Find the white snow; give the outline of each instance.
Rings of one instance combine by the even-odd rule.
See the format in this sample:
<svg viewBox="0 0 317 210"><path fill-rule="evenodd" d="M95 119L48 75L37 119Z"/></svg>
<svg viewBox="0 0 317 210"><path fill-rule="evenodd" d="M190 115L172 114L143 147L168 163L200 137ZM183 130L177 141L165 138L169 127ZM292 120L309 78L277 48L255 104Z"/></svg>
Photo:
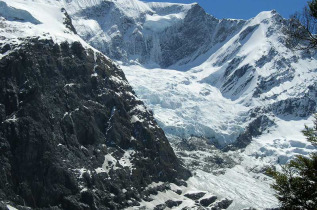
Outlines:
<svg viewBox="0 0 317 210"><path fill-rule="evenodd" d="M253 174L245 170L242 166L237 166L232 169L228 169L224 175L217 176L201 171L196 171L196 175L189 179L188 183L190 188L194 188L196 190L200 190L211 192L220 198L228 198L234 201L228 209L240 209L250 207L258 208L262 209L265 208L276 207L277 201L273 194L275 193L273 191L268 185L270 182L259 181L252 177Z"/></svg>
<svg viewBox="0 0 317 210"><path fill-rule="evenodd" d="M99 75L97 73L93 73L92 75L91 73L91 77L97 77Z"/></svg>
<svg viewBox="0 0 317 210"><path fill-rule="evenodd" d="M126 150L123 156L119 161L120 165L124 167L128 167L129 168L131 173L132 173L133 167L133 163L131 161L132 155L135 154L135 151L130 149L128 150Z"/></svg>
<svg viewBox="0 0 317 210"><path fill-rule="evenodd" d="M87 172L90 176L91 172L92 171L85 169L87 168L81 168L77 169L73 169L73 171L74 171L78 174L78 178L83 178L83 174Z"/></svg>
<svg viewBox="0 0 317 210"><path fill-rule="evenodd" d="M13 115L12 117L5 120L5 122L17 122L18 120L19 119L15 116L17 115Z"/></svg>
<svg viewBox="0 0 317 210"><path fill-rule="evenodd" d="M236 104L222 96L218 89L207 84L201 83L197 79L195 75L188 72L181 72L172 70L156 69L148 69L137 66L121 66L137 94L139 98L145 102L148 108L154 111L154 115L160 126L164 129L167 134L171 134L186 138L193 134L199 136L203 136L215 139L219 139L220 143L230 142L233 139L243 130L243 123L237 123L238 120L243 121L243 117L240 117L241 113L249 110L240 104ZM131 122L140 121L139 116L133 116Z"/></svg>
<svg viewBox="0 0 317 210"><path fill-rule="evenodd" d="M128 83L121 78L111 75L109 79L118 84L123 85L128 85Z"/></svg>
<svg viewBox="0 0 317 210"><path fill-rule="evenodd" d="M95 171L97 174L102 173L107 171L105 170L101 167L99 167L95 169Z"/></svg>
<svg viewBox="0 0 317 210"><path fill-rule="evenodd" d="M82 188L80 192L84 192L88 190L85 186L83 189Z"/></svg>
<svg viewBox="0 0 317 210"><path fill-rule="evenodd" d="M268 167L273 165L279 167L279 164L284 164L298 154L306 155L314 151L316 152L316 148L310 147L300 131L304 128L303 124L311 125L312 118L304 121L282 121L278 122L278 126L272 131L257 138L246 148L244 152L238 152L234 155L235 152L232 152L232 156L242 160L241 164L229 169L227 169L225 174L216 176L202 171L196 171L196 175L190 179L189 183L201 190L207 190L221 197L229 198L235 200L228 209L240 209L248 207L253 207L259 209L278 207L278 202L274 196L274 192L270 187L272 180L268 177L256 171L263 171L265 167ZM280 157L285 157L285 162L281 162ZM298 150L297 146L300 146L301 150ZM203 181L208 179L208 182Z"/></svg>
<svg viewBox="0 0 317 210"><path fill-rule="evenodd" d="M70 112L65 112L62 119L63 119L70 114L68 113Z"/></svg>
<svg viewBox="0 0 317 210"><path fill-rule="evenodd" d="M142 201L140 206L144 206L148 209L153 209L156 205L161 204L170 199L184 202L176 209L181 209L186 206L195 209L193 201L183 196L187 193L206 192L204 198L213 195L217 196L219 201L225 198L234 200L228 209L232 210L248 208L252 207L258 209L274 208L278 207L278 202L274 195L274 191L270 186L272 179L264 174L265 168L273 165L279 168L279 159L283 154L286 158L286 161L298 154L306 155L317 150L313 147L310 147L310 143L304 140L303 136L300 131L304 128L303 124L312 125L312 118L302 121L284 121L278 122L278 126L269 133L264 134L258 138L255 138L253 142L244 150L233 151L226 153L235 160L238 164L232 168L224 168L224 172L216 175L212 173L208 173L199 169L193 171L193 176L187 181L188 187L171 184L171 190L162 192L157 195L152 195L151 198L155 200L151 202ZM148 188L161 185L164 183L152 183ZM174 193L177 189L182 191L181 195ZM204 154L208 157L208 151ZM212 154L214 151L210 151Z"/></svg>
<svg viewBox="0 0 317 210"><path fill-rule="evenodd" d="M18 209L10 205L6 205L6 206L8 209L9 210L18 210Z"/></svg>
<svg viewBox="0 0 317 210"><path fill-rule="evenodd" d="M68 83L70 84L65 84L64 88L65 87L72 87L76 85L75 83Z"/></svg>
<svg viewBox="0 0 317 210"><path fill-rule="evenodd" d="M132 115L131 120L130 119L131 123L139 122L143 122L144 120L140 118L140 117L136 115Z"/></svg>
<svg viewBox="0 0 317 210"><path fill-rule="evenodd" d="M127 150L126 150L122 157L118 160L111 155L113 154L109 154L105 155L105 159L103 164L102 167L99 167L95 169L95 172L98 173L109 173L110 170L116 170L120 168L128 167L130 169L130 173L132 173L132 171L134 168L133 164L131 161L132 156L135 154L135 151L131 149Z"/></svg>
<svg viewBox="0 0 317 210"><path fill-rule="evenodd" d="M105 173L103 172L110 173L108 172L112 169L115 170L117 169L116 162L117 164L117 160L110 154L106 154L108 155L105 155L105 159L103 164L102 167L99 167L95 169L96 173Z"/></svg>
<svg viewBox="0 0 317 210"><path fill-rule="evenodd" d="M208 59L197 58L195 62L180 66L174 65L173 69L151 68L156 65L126 65L122 66L128 80L141 100L145 102L146 106L153 111L156 119L170 139L178 138L188 138L192 135L205 137L222 145L232 143L252 120L249 115L249 111L257 107L266 108L277 102L292 98L301 97L308 92L308 86L315 87L317 76L316 68L317 64L314 53L311 58L302 58L301 52L291 50L285 47L281 41L284 37L275 21L282 21L275 13L270 11L261 13L256 17L249 20L239 33L233 36L224 44L214 51L206 52L211 54ZM275 126L269 128L263 134L256 138L243 150L226 153L238 163L234 168L223 169L224 174L216 175L199 170L194 171L195 175L189 180L188 190L194 190L207 191L221 198L227 198L235 200L228 209L239 209L251 207L259 209L278 207L278 202L274 196L274 192L270 187L271 179L263 174L265 168L272 165L279 168L297 155L307 155L317 150L305 138L301 132L304 128L304 124L311 125L313 119L296 117L288 115L269 113L264 114L274 122ZM227 91L223 85L228 80L224 76L226 70L232 60L237 57L243 58L228 77L233 76L236 70L248 64L254 66L254 71L246 74L242 77L235 80L231 90ZM154 202L146 202L140 203L150 209L172 197L176 200L183 199L171 191L154 196ZM271 87L267 85L268 90L261 93L257 98L253 97L254 91L262 80L271 80L278 84ZM262 67L256 66L256 62L269 53L273 48L276 52L272 58L266 58L265 63ZM242 39L244 31L253 27L255 28ZM249 85L241 88L248 78L252 78ZM227 58L221 65L219 59ZM208 155L201 151L199 155ZM296 111L301 114L300 110Z"/></svg>
<svg viewBox="0 0 317 210"><path fill-rule="evenodd" d="M1 35L0 44L7 43L15 46L23 42L23 39L33 38L46 39L51 39L56 43L67 42L71 43L77 41L81 43L86 48L92 49L95 52L99 52L88 44L77 35L68 29L64 24L65 15L61 10L69 5L68 9L73 8L76 3L72 1L72 6L67 3L67 0L60 0L56 1L48 0L40 0L36 1L32 0L2 0L0 3L0 37ZM7 55L13 51L10 50L4 54L0 54L0 58Z"/></svg>
<svg viewBox="0 0 317 210"><path fill-rule="evenodd" d="M9 0L3 0L3 2L7 4L9 8L17 12L11 14L9 15L16 16L20 16L20 13L24 14L28 14L29 18L25 21L28 21L33 18L34 19L41 23L34 24L31 22L7 21L12 27L17 29L12 33L11 31L5 32L6 38L17 38L37 36L49 38L47 36L52 36L53 40L60 41L69 40L73 41L81 39L80 38L67 31L66 27L63 24L63 15L61 11L61 5L58 3L54 5L44 1L39 1L35 2L30 0L17 0L13 1Z"/></svg>
<svg viewBox="0 0 317 210"><path fill-rule="evenodd" d="M147 190L148 189L157 187L165 183L163 182L154 182L150 184L144 189Z"/></svg>
<svg viewBox="0 0 317 210"><path fill-rule="evenodd" d="M309 85L314 86L317 76L315 69L317 63L315 59L300 59L296 62L289 63L289 68L279 67L276 63L280 60L286 59L290 60L294 57L300 58L300 52L288 50L279 40L285 36L274 27L275 33L268 36L269 30L273 30L272 25L276 27L273 22L279 18L275 13L270 11L261 13L256 17L248 21L242 29L226 43L212 54L206 61L185 71L178 71L177 68L186 70L186 66L174 66L176 70L156 68L149 68L138 65L125 65L121 66L139 98L144 101L148 108L154 111L154 115L159 124L168 135L175 135L182 138L186 138L192 135L205 137L216 141L221 145L231 143L242 133L251 120L248 116L248 112L255 107L266 107L278 101L298 97L307 91ZM255 71L247 73L242 77L235 80L231 90L222 86L227 80L224 76L225 71L231 61L236 57L242 57L242 62L234 68L238 69L248 64L253 65L272 48L278 52L272 61L268 61L263 67L254 67ZM262 93L259 98L253 97L254 91L263 78L270 79L272 75L278 74L275 80L289 76L290 68L298 71L290 81L283 81L277 86L269 87L269 91ZM241 34L249 27L256 27L247 37L240 41ZM217 66L220 58L229 57L223 65ZM244 86L246 79L251 79L250 85ZM271 120L278 120L278 117L267 115ZM236 73L234 71L229 77Z"/></svg>
<svg viewBox="0 0 317 210"><path fill-rule="evenodd" d="M137 105L129 112L135 111L136 110L141 112L142 113L146 113L147 111L145 106L143 105Z"/></svg>
<svg viewBox="0 0 317 210"><path fill-rule="evenodd" d="M158 32L162 31L166 28L171 26L177 22L182 20L183 18L184 20L185 13L180 13L176 14L172 14L161 16L162 15L153 14L149 15L149 14L146 15L146 19L144 25L145 28Z"/></svg>
<svg viewBox="0 0 317 210"><path fill-rule="evenodd" d="M113 165L114 169L116 169L116 165L115 167L117 161L111 154L107 154L106 156L105 154L105 160L102 166L105 170L110 170L110 169Z"/></svg>

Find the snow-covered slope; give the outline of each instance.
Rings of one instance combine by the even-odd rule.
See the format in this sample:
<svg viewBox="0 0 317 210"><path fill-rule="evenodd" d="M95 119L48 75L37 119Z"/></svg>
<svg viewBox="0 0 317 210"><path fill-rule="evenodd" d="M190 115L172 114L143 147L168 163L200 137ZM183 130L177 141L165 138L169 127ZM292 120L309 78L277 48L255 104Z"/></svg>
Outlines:
<svg viewBox="0 0 317 210"><path fill-rule="evenodd" d="M139 63L146 64L150 66L157 66L168 67L178 62L187 63L195 57L205 52L211 48L224 41L239 28L240 28L245 21L239 20L219 20L205 13L201 7L197 4L148 3L145 3L138 0L120 1L111 0L101 1L94 1L87 6L83 0L77 1L69 1L65 6L73 19L73 23L80 36L90 44L103 52L115 60L119 60L125 63ZM80 2L85 6L76 6Z"/></svg>
<svg viewBox="0 0 317 210"><path fill-rule="evenodd" d="M315 52L294 51L286 46L283 28L288 22L274 11L263 12L248 21L227 19L219 20L205 13L203 9L197 4L147 3L137 0L125 1L105 0L91 1L77 0L61 2L73 19L73 23L79 35L91 45L122 64L125 71L140 98L144 99L148 105L155 113L160 124L164 128L165 132L182 138L186 138L192 135L205 137L223 146L233 143L240 137L240 146L245 146L251 139L249 133L254 136L261 134L266 128L274 125L275 120L281 118L303 118L308 117L316 111L316 71ZM167 72L164 68L176 70Z"/></svg>
<svg viewBox="0 0 317 210"><path fill-rule="evenodd" d="M229 208L234 209L245 208L250 206L262 209L268 207L275 207L277 203L273 196L273 191L269 190L270 179L261 175L268 166L275 165L278 169L280 164L284 164L298 154L306 155L317 150L307 142L300 131L304 129L304 124L310 125L312 120L311 114L316 113L317 95L317 71L316 50L299 51L291 49L286 45L283 27L289 23L274 11L261 12L258 16L245 22L242 27L222 44L212 48L204 54L193 58L193 62L183 65L179 62L173 65L174 70L160 68L150 69L139 65L123 67L125 73L139 96L154 112L156 119L175 144L175 148L178 154L190 168L196 171L198 177L213 180L208 182L222 195L234 200L233 204ZM200 137L202 141L213 142L218 146L228 148L242 148L236 152L221 153L215 157L215 150L204 150L192 141L192 136ZM236 166L223 164L217 165L217 162L225 163L228 156L232 158L231 163ZM216 177L205 172L218 173L220 167L224 172ZM186 148L177 146L183 142L190 145ZM206 188L205 184L199 189Z"/></svg>
<svg viewBox="0 0 317 210"><path fill-rule="evenodd" d="M67 17L66 13L61 10L62 8L60 4L48 3L49 1L42 0L42 1L22 1L17 0L17 1L4 0L0 2L1 26L2 24L1 31L2 40L14 40L18 42L17 40L25 38L35 37L39 37L48 39L51 38L57 42L61 42L66 40L73 41L77 41L81 40L79 36L74 35L65 23Z"/></svg>
<svg viewBox="0 0 317 210"><path fill-rule="evenodd" d="M280 29L286 21L281 18L275 11L261 13L256 17L246 22L239 32L230 39L201 64L191 68L187 71L169 70L158 68L150 70L139 65L131 66L122 66L125 72L140 98L142 98L154 112L160 124L168 134L175 135L181 138L187 138L192 135L206 137L222 146L235 142L240 135L243 142L247 139L242 135L249 131L254 136L259 135L266 130L281 120L298 120L307 118L316 111L316 55L312 52L293 51L285 46L285 36ZM198 60L206 55L202 55L195 60ZM187 68L184 65L178 68Z"/></svg>
<svg viewBox="0 0 317 210"><path fill-rule="evenodd" d="M224 175L208 177L221 186L217 193L234 200L231 209L251 206L259 208L272 207L277 205L272 191L268 190L270 181L261 175L269 165L283 164L298 154L307 155L315 149L307 143L300 131L312 121L311 115L316 112L317 66L315 50L301 51L290 49L286 42L286 35L283 29L289 22L274 11L263 12L249 20L233 20L229 19L219 20L205 13L198 4L189 4L146 3L133 0L137 5L134 15L124 15L115 1L105 1L102 5L110 5L108 10L102 9L103 13L96 13L101 6L95 6L84 12L70 11L76 29L81 37L116 60L120 63L128 79L138 95L154 113L155 118L174 144L176 150L185 163L199 174L199 170L217 172L213 157L214 150L201 153L199 148L192 151L176 146L185 141L190 141L194 136L227 150L240 148L236 154L232 152L219 154L220 160L224 160L228 156L233 155L233 166L220 165L225 170ZM252 185L237 185L230 181L234 177L240 180L242 176ZM87 29L82 21L93 22L94 27ZM203 160L212 159L211 163Z"/></svg>

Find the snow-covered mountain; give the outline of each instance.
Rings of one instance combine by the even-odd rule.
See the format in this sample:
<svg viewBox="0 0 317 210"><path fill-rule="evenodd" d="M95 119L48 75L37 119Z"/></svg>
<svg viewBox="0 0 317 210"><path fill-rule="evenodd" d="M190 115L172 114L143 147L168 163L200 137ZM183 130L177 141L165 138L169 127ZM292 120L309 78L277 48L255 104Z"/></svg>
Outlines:
<svg viewBox="0 0 317 210"><path fill-rule="evenodd" d="M283 164L298 154L308 154L315 149L306 141L300 131L304 128L304 124L310 124L312 120L311 115L316 112L317 96L317 72L316 51L312 50L301 51L291 48L286 41L285 26L289 25L289 20L284 19L275 11L262 12L250 20L217 19L207 13L197 4L147 3L135 0L128 3L121 1L106 1L89 9L69 11L78 34L93 46L107 54L121 65L129 81L138 95L154 113L155 118L174 144L174 148L186 164L202 176L210 176L200 174L201 170L209 172L224 168L225 174L207 178L214 184L210 189L217 186L223 190L220 196L228 196L235 201L229 208L235 209L251 206L258 208L273 207L277 205L267 179L261 175L266 166ZM197 138L204 142L211 143L225 150L240 149L240 150L215 155L212 149L205 151L198 143ZM246 179L245 187L233 184L230 179ZM235 164L215 164L218 158L226 163L228 155ZM129 10L124 9L123 5L129 5ZM248 186L251 181L255 187Z"/></svg>
<svg viewBox="0 0 317 210"><path fill-rule="evenodd" d="M197 4L147 3L137 0L121 0L119 1L101 1L92 5L82 7L82 6L73 7L68 11L72 17L74 25L80 36L89 43L114 59L127 63L157 64L162 67L168 67L177 63L187 63L214 47L223 42L231 35L238 31L243 26L244 20L219 20L205 13L203 9ZM85 2L80 0L75 2L79 4ZM69 1L71 6L75 1Z"/></svg>
<svg viewBox="0 0 317 210"><path fill-rule="evenodd" d="M247 136L246 132L250 132L254 136L260 134L269 127L276 125L275 121L289 119L301 119L306 118L316 111L316 64L314 51L297 51L289 48L286 43L283 29L290 21L283 19L276 11L263 12L248 21L227 19L219 20L208 14L197 4L147 3L138 0L126 1L116 1L97 1L89 5L81 6L86 1L69 1L66 6L78 33L82 38L92 45L120 63L137 93L155 113L157 119L166 133L186 138L192 135L205 137L223 146L235 142L240 135L242 140ZM240 142L245 147L247 143Z"/></svg>
<svg viewBox="0 0 317 210"><path fill-rule="evenodd" d="M78 42L85 48L102 52L120 65L137 95L153 113L158 125L163 128L179 158L193 171L194 176L187 181L187 185L178 186L173 184L167 187L161 182L148 185L146 192L160 188L158 195L149 193L139 204L150 209L170 207L182 208L187 207L197 208L208 206L218 208L241 209L251 207L260 209L277 207L277 202L269 185L271 179L263 174L267 166L283 164L297 154L307 155L316 149L304 139L300 131L313 120L311 115L317 111L317 70L316 51L312 50L301 51L292 49L287 43L284 28L289 24L289 20L284 19L275 11L262 12L250 20L217 19L207 13L197 4L147 3L137 0L39 0L35 2L31 0L0 0L0 23L1 59L12 52L6 44L16 49L26 39L37 37L41 40L50 39L59 44L65 41ZM131 123L146 123L139 112L131 119ZM203 195L195 200L189 197L195 194Z"/></svg>

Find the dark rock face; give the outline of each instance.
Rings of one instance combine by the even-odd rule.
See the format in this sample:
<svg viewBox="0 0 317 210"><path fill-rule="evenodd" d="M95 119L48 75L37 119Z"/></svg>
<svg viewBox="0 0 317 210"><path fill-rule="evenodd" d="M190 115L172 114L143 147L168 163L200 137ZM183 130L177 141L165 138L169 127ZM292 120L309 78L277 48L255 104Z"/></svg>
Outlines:
<svg viewBox="0 0 317 210"><path fill-rule="evenodd" d="M223 19L219 20L207 14L202 7L195 3L187 13L185 18L182 23L168 28L160 35L160 46L162 53L162 60L159 62L160 66L164 68L172 65L180 61L181 64L186 64L192 59L194 54L200 55L205 53L215 45L224 41L231 35L233 34L243 25L244 21L239 21Z"/></svg>
<svg viewBox="0 0 317 210"><path fill-rule="evenodd" d="M282 118L286 116L301 117L301 118L308 117L313 114L316 113L317 109L317 100L316 94L317 96L317 92L316 89L315 91L316 85L314 89L308 89L306 93L301 97L290 98L273 103L271 109L274 114Z"/></svg>
<svg viewBox="0 0 317 210"><path fill-rule="evenodd" d="M243 133L239 135L237 139L233 144L227 146L222 150L226 151L244 148L251 143L252 139L252 137L256 137L260 135L269 127L275 124L274 123L274 122L267 117L266 115L263 115L258 117L249 124Z"/></svg>
<svg viewBox="0 0 317 210"><path fill-rule="evenodd" d="M217 203L218 204L213 205L213 208L212 206L211 210L215 210L226 209L232 204L233 200L225 199L222 200Z"/></svg>
<svg viewBox="0 0 317 210"><path fill-rule="evenodd" d="M101 54L83 48L81 44L77 42L71 44L65 43L58 45L49 40L40 40L34 39L26 41L11 53L0 60L0 160L2 165L0 175L0 200L9 201L21 207L25 205L35 208L72 209L116 209L136 205L143 195L139 194L145 186L155 181L176 181L180 178L186 178L191 174L182 167L169 144L163 132L157 125L151 113L147 111L142 102L136 98L123 73L119 68Z"/></svg>
<svg viewBox="0 0 317 210"><path fill-rule="evenodd" d="M165 203L168 208L171 208L179 206L182 202L183 201L179 201L167 200Z"/></svg>
<svg viewBox="0 0 317 210"><path fill-rule="evenodd" d="M235 70L231 75L226 77L225 80L225 81L221 88L221 92L225 95L224 96L228 97L231 95L233 99L237 99L247 88L250 84L252 80L254 77L253 75L255 71L255 69L251 66L247 64L248 65L242 66L242 67ZM244 78L244 83L238 86L237 85L238 81L242 78ZM229 93L227 92L233 92L231 93L227 94Z"/></svg>
<svg viewBox="0 0 317 210"><path fill-rule="evenodd" d="M217 200L217 196L210 196L212 197L205 198L200 200L200 204L205 207L206 207L213 203Z"/></svg>
<svg viewBox="0 0 317 210"><path fill-rule="evenodd" d="M203 54L206 52L216 44L225 41L227 37L235 33L242 25L244 21L238 22L240 21L229 20L225 19L219 20L207 14L202 7L197 4L195 4L188 12L182 24L176 25L169 28L162 34L160 42L160 47L162 50L162 60L159 64L164 68L176 63L178 61L185 59L180 63L184 64L190 61L191 57L195 52L199 54Z"/></svg>
<svg viewBox="0 0 317 210"><path fill-rule="evenodd" d="M189 10L186 16L182 25L174 27L168 28L165 33L167 34L162 37L160 44L162 51L162 60L160 64L163 67L167 67L173 64L177 61L187 57L197 50L202 46L208 46L213 42L211 34L211 31L214 30L219 22L220 21L206 14L202 8L197 4Z"/></svg>
<svg viewBox="0 0 317 210"><path fill-rule="evenodd" d="M166 204L160 204L155 207L154 206L154 210L164 210L166 208Z"/></svg>
<svg viewBox="0 0 317 210"><path fill-rule="evenodd" d="M66 27L67 28L72 32L75 34L77 34L77 32L72 23L71 17L69 15L65 9L66 8L62 8L61 11L64 15L65 16L64 18L64 22L63 22Z"/></svg>
<svg viewBox="0 0 317 210"><path fill-rule="evenodd" d="M197 193L193 193L185 194L184 196L193 200L197 200L203 197L206 193L204 192L199 192Z"/></svg>

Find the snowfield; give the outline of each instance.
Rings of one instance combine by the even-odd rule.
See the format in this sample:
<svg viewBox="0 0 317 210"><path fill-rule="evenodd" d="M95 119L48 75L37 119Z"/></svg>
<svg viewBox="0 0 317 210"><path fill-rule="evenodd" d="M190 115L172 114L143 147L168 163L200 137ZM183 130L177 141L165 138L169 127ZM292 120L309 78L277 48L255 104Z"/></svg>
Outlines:
<svg viewBox="0 0 317 210"><path fill-rule="evenodd" d="M189 189L207 191L221 198L228 198L234 200L228 209L239 209L251 207L261 209L277 207L278 203L270 186L272 180L264 174L267 167L274 166L278 169L297 155L306 155L317 150L305 138L301 132L305 125L312 125L313 118L307 112L310 103L315 104L310 113L316 112L317 76L316 63L316 52L304 52L290 49L284 44L285 35L279 28L284 21L275 11L261 13L256 17L248 21L241 31L232 37L224 45L212 48L205 54L200 55L191 63L184 65L178 63L168 68L159 68L154 62L142 65L125 65L120 61L121 66L139 98L143 100L149 109L153 110L156 119L174 145L193 136L202 137L220 147L233 143L254 121L255 116L266 116L272 124L261 129L261 134L254 136L250 144L245 148L224 153L217 151L220 158L231 157L235 166L224 166L219 174L219 168L203 160L214 156L215 150L201 152L201 150L187 151L174 147L178 155L189 167L198 163L193 169L195 175L189 181ZM299 101L289 106L292 100ZM206 58L208 53L210 57Z"/></svg>
<svg viewBox="0 0 317 210"><path fill-rule="evenodd" d="M192 135L207 137L213 136L210 141L217 139L220 144L231 143L247 125L247 113L251 109L249 105L244 105L238 101L231 100L224 97L216 87L197 81L196 73L162 69L148 69L138 66L122 66L127 78L140 99L144 101L149 109L153 110L156 120L166 133L172 142L188 138ZM269 116L274 118L275 125L266 130L263 134L257 137L244 149L220 154L219 156L231 156L236 164L233 168L224 167L224 174L217 175L200 169L204 168L203 161L199 168L194 171L194 176L189 180L187 189L192 189L209 192L221 198L228 198L234 200L229 209L240 209L250 207L261 209L277 207L278 203L270 186L272 180L263 174L268 166L274 166L278 168L297 155L307 155L316 150L305 138L301 132L305 125L312 126L312 117L306 119L284 120L274 116ZM200 159L212 156L214 151L204 152ZM185 159L183 154L175 148L180 158ZM190 164L194 161L190 159L187 164L185 160L185 165ZM211 169L212 172L217 172L219 168ZM152 204L146 204L150 210ZM165 195L167 200L172 195ZM200 151L193 151L196 155Z"/></svg>
<svg viewBox="0 0 317 210"><path fill-rule="evenodd" d="M243 124L239 123L245 121L243 115L248 111L247 107L243 106L223 97L219 89L210 85L199 82L196 75L188 72L183 72L174 70L158 69L147 69L140 66L121 66L137 94L139 98L145 102L148 108L154 111L154 115L157 121L167 134L174 135L183 138L188 138L192 135L199 136L210 137L210 139L218 140L221 145L230 143L236 138L243 129Z"/></svg>

